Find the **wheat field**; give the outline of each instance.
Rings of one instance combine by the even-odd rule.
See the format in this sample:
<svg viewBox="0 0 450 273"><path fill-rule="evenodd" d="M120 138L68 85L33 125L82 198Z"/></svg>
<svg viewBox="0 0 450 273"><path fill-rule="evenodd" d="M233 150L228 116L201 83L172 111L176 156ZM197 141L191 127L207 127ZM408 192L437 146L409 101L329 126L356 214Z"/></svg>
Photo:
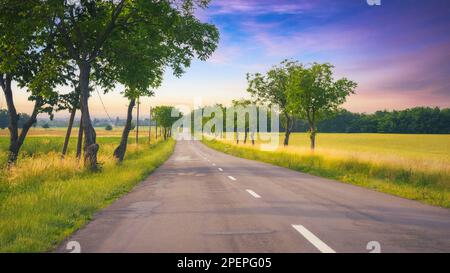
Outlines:
<svg viewBox="0 0 450 273"><path fill-rule="evenodd" d="M279 134L279 144L274 151L263 151L261 145L267 143L256 137L255 146L248 141L245 145L241 139L239 145L233 140L226 140L222 139L212 140L205 139L204 143L215 149L237 156L261 161L341 181L358 185L439 206L450 207L450 135L411 135L389 134L318 134L316 140L316 149L311 152L309 137L307 133L293 133L290 138L289 146L283 147L283 135Z"/></svg>

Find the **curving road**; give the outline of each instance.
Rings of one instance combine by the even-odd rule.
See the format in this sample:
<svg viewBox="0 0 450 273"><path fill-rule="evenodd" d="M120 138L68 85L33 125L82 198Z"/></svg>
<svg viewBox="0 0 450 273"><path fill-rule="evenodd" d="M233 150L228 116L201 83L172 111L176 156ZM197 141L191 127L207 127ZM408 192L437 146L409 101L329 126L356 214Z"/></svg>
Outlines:
<svg viewBox="0 0 450 273"><path fill-rule="evenodd" d="M329 180L258 162L238 158L215 151L196 141L178 141L174 153L170 159L130 193L96 215L93 221L69 238L80 243L82 252L369 252L368 245L376 249L380 247L382 252L450 252L450 211L358 187ZM65 252L65 242L57 251Z"/></svg>

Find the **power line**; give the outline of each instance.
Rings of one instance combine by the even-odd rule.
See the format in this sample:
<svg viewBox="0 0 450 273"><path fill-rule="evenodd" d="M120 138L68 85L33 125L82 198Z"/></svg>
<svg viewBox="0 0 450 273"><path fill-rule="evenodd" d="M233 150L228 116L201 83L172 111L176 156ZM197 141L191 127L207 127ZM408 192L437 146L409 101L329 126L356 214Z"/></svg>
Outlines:
<svg viewBox="0 0 450 273"><path fill-rule="evenodd" d="M98 90L98 89L95 88L96 91L100 100L104 110L107 116L111 123L112 124L114 123L109 114L102 99L100 94Z"/></svg>

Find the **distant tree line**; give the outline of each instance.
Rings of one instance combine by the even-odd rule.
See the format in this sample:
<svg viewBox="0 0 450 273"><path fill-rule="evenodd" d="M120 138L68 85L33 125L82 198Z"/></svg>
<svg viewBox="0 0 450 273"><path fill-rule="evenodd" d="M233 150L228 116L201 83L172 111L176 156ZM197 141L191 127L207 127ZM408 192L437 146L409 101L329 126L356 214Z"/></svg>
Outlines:
<svg viewBox="0 0 450 273"><path fill-rule="evenodd" d="M319 132L328 133L388 133L411 134L450 134L450 108L443 109L427 107L416 107L414 108L398 111L380 111L370 114L353 113L346 110L341 110L332 116L318 123L317 128ZM293 130L303 132L308 130L308 126L306 122L302 120L297 120Z"/></svg>
<svg viewBox="0 0 450 273"><path fill-rule="evenodd" d="M8 128L8 111L4 109L0 109L0 129L3 129ZM30 118L28 114L24 113L19 113L18 127L21 128L23 127L25 122Z"/></svg>
<svg viewBox="0 0 450 273"><path fill-rule="evenodd" d="M450 134L450 108L415 107L410 109L389 111L378 111L372 114L360 113L353 113L344 109L339 111L331 117L319 122L317 126L319 132L326 133L387 133L410 134ZM0 108L0 128L5 129L8 125L8 114L6 110ZM296 120L293 131L300 132L304 132L308 130L308 126L306 122L302 120ZM94 119L93 122L96 127L104 127L111 123L104 119ZM55 120L49 123L51 127L66 127L68 122L59 120L57 124ZM19 128L23 127L23 123L28 119L28 114L20 114L19 124ZM126 121L117 118L114 125L117 126L123 126ZM139 121L141 125L148 127L149 119ZM154 120L151 125L156 125ZM281 125L283 131L286 129Z"/></svg>

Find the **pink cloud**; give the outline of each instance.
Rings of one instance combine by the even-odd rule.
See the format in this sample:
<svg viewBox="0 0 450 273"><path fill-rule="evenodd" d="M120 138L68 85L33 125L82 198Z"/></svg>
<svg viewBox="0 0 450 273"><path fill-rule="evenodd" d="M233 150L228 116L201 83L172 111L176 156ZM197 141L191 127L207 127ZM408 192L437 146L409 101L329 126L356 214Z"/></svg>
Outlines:
<svg viewBox="0 0 450 273"><path fill-rule="evenodd" d="M218 0L212 2L210 6L212 10L211 13L214 14L228 14L245 13L254 15L269 14L267 13L278 14L297 14L302 13L316 6L316 1L285 1L281 0L277 1L263 0Z"/></svg>

